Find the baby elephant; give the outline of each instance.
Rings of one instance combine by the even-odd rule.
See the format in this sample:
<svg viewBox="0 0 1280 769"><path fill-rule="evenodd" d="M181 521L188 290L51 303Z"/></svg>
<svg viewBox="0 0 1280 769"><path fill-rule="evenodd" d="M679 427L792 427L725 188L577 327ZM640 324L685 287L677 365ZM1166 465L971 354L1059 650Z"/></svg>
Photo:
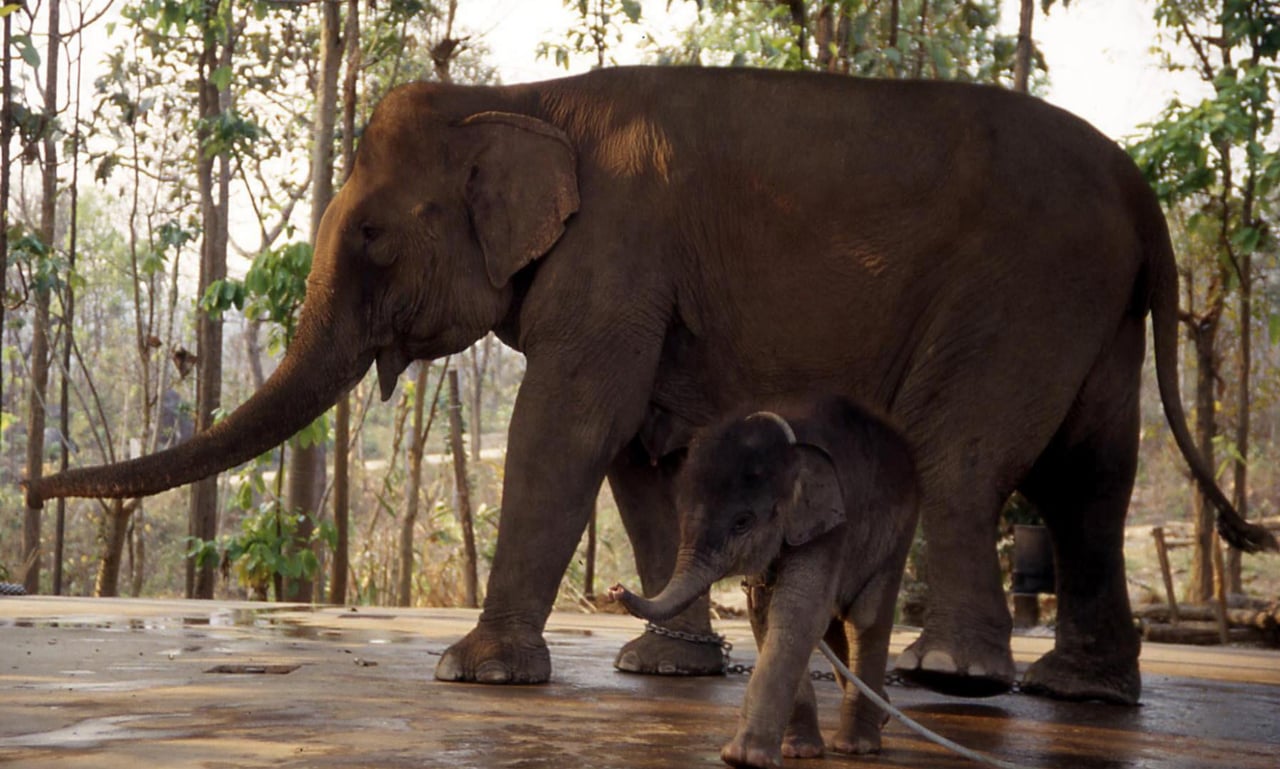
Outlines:
<svg viewBox="0 0 1280 769"><path fill-rule="evenodd" d="M910 449L901 435L868 410L843 398L826 397L733 419L695 440L680 481L681 536L677 564L668 585L650 601L616 585L609 594L638 616L658 623L681 612L718 580L731 575L748 575L750 617L759 652L757 668L749 683L736 736L722 748L721 759L734 766L779 767L783 757L817 757L825 750L807 667L816 644L824 637L837 653L849 660L849 640L855 644L850 666L867 684L882 694L897 591L917 520L916 475ZM843 753L877 753L885 715L846 681L840 727L830 748Z"/></svg>

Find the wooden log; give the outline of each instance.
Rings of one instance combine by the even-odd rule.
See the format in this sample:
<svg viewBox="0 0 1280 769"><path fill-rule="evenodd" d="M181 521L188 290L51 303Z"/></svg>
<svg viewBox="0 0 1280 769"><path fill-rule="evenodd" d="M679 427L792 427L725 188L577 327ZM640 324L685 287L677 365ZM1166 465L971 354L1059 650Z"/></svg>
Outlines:
<svg viewBox="0 0 1280 769"><path fill-rule="evenodd" d="M1202 622L1185 620L1178 626L1159 623L1146 623L1143 628L1144 641L1155 643L1169 643L1193 645L1220 645L1221 637L1217 621ZM1229 631L1228 639L1230 643L1260 644L1266 642L1265 633L1255 628L1233 628Z"/></svg>
<svg viewBox="0 0 1280 769"><path fill-rule="evenodd" d="M1228 609L1225 614L1229 626L1235 628L1255 628L1261 630L1269 630L1280 627L1280 606L1274 604L1268 607L1260 608ZM1217 622L1217 606L1201 604L1202 605L1185 605L1178 607L1178 615L1181 620L1204 622ZM1135 616L1145 621L1158 624L1169 623L1173 624L1170 608L1165 605L1151 605L1135 611Z"/></svg>

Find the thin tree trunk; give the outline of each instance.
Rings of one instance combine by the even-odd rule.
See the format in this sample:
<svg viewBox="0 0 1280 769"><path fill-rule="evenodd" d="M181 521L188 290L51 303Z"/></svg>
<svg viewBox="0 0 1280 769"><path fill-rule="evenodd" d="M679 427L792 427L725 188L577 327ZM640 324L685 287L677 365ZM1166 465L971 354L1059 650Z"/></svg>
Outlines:
<svg viewBox="0 0 1280 769"><path fill-rule="evenodd" d="M1032 32L1035 10L1035 0L1021 0L1019 26L1015 54L1014 79L1014 90L1026 94L1029 90L1029 81L1033 47Z"/></svg>
<svg viewBox="0 0 1280 769"><path fill-rule="evenodd" d="M334 144L339 70L342 62L340 0L325 0L321 4L321 77L318 85L312 155L311 242L315 242L322 216L333 195ZM320 506L324 488L325 447L322 442L304 446L295 441L291 443L287 505L289 512L301 514L294 547L302 549L311 547L311 538L321 511ZM314 598L315 577L295 581L290 599L310 603Z"/></svg>
<svg viewBox="0 0 1280 769"><path fill-rule="evenodd" d="M26 477L31 480L43 476L44 438L49 361L50 290L47 285L37 284L33 293L35 303L31 355L32 377L28 407L28 440L26 462ZM54 249L57 201L57 141L54 128L57 110L58 63L60 58L59 3L49 3L48 36L45 53L46 65L44 117L46 126L43 144L42 202L40 230L41 238L51 257ZM28 593L39 593L41 561L41 509L28 507L24 519L23 540L24 586Z"/></svg>
<svg viewBox="0 0 1280 769"><path fill-rule="evenodd" d="M450 405L449 409L451 446L454 461L456 492L458 503L458 512L463 531L464 547L464 578L466 607L478 608L478 590L477 557L465 455L462 432L461 404L459 394L458 378L456 370L450 370L448 376L450 396Z"/></svg>
<svg viewBox="0 0 1280 769"><path fill-rule="evenodd" d="M409 447L408 486L405 512L401 524L397 595L397 605L407 607L412 605L412 578L414 571L414 548L415 530L420 504L421 476L426 437L424 426L424 407L429 381L429 363L420 360L417 364L413 407L412 436Z"/></svg>
<svg viewBox="0 0 1280 769"><path fill-rule="evenodd" d="M1219 322L1221 297L1219 292L1210 312L1198 320L1190 332L1196 357L1197 369L1195 390L1196 396L1195 432L1199 450L1208 467L1215 467L1213 440L1217 432L1215 409L1217 376L1217 360L1216 339ZM1193 484L1192 514L1195 525L1195 541L1191 579L1187 582L1188 602L1201 602L1209 600L1214 592L1212 560L1212 537L1214 529L1214 507L1197 484Z"/></svg>
<svg viewBox="0 0 1280 769"><path fill-rule="evenodd" d="M335 430L333 511L336 540L332 561L329 603L340 604L346 603L349 562L350 494L349 473L350 453L351 394L347 393L338 400L335 411ZM356 91L360 66L359 0L348 0L343 34L346 58L346 71L343 83L343 123L341 149L343 173L349 175L354 157L354 146Z"/></svg>
<svg viewBox="0 0 1280 769"><path fill-rule="evenodd" d="M584 576L584 586L583 595L588 602L595 603L595 568L596 564L598 535L597 531L598 523L598 508L593 508L588 524Z"/></svg>
<svg viewBox="0 0 1280 769"><path fill-rule="evenodd" d="M1252 303L1252 254L1248 253L1241 256L1241 269L1239 291L1239 328L1237 400L1239 412L1235 439L1238 456L1234 463L1233 488L1233 504L1243 519L1248 517L1248 463L1250 438L1251 408ZM1237 548L1228 548L1226 575L1228 593L1243 593L1241 555Z"/></svg>
<svg viewBox="0 0 1280 769"><path fill-rule="evenodd" d="M10 106L12 89L11 57L7 54L11 49L11 14L3 16L3 47L4 55L0 57L0 85L3 89L0 99L0 254L8 254L9 207L10 195L10 147L12 136L11 110ZM0 269L0 336L3 332L6 308L6 302L2 299L7 296L7 269ZM4 405L3 369L0 361L0 408Z"/></svg>
<svg viewBox="0 0 1280 769"><path fill-rule="evenodd" d="M99 561L99 569L95 580L94 597L115 597L119 595L118 586L125 538L130 517L133 511L132 506L125 504L125 500L116 499L105 502L99 526L100 549L104 555Z"/></svg>
<svg viewBox="0 0 1280 769"><path fill-rule="evenodd" d="M900 0L891 0L889 30L888 47L892 49L897 47L899 39L900 11Z"/></svg>
<svg viewBox="0 0 1280 769"><path fill-rule="evenodd" d="M210 156L203 151L198 154L197 171L203 233L201 266L198 295L203 296L210 285L226 278L227 228L227 195L229 188L229 165L226 155ZM212 426L215 412L221 405L222 351L222 324L220 319L202 311L197 311L197 351L198 363L195 431L204 432ZM197 86L199 112L203 125L212 125L223 110L222 97L212 79L213 72L231 59L233 43L229 27L224 40L210 39L202 52ZM216 474L191 484L190 513L190 535L204 541L215 539L217 533L218 487ZM212 599L215 585L214 563L207 563L199 568L189 560L187 574L187 596L194 598ZM217 7L207 6L202 26L207 30L215 29ZM209 140L208 128L198 130L201 147Z"/></svg>
<svg viewBox="0 0 1280 769"><path fill-rule="evenodd" d="M912 77L916 79L922 78L926 55L926 35L928 31L929 5L928 0L923 0L921 4L917 38L917 49Z"/></svg>
<svg viewBox="0 0 1280 769"><path fill-rule="evenodd" d="M65 472L69 466L69 379L74 341L75 293L73 281L68 280L64 286L63 315L63 347L60 371L60 399L59 432L60 439L59 470ZM72 172L68 258L68 273L75 274L78 240L78 195L80 132L80 101L77 97L73 128L72 159ZM66 498L59 498L56 505L56 525L53 572L53 593L60 596L63 591L63 567L66 524ZM77 59L77 83L79 85L83 59L83 44Z"/></svg>

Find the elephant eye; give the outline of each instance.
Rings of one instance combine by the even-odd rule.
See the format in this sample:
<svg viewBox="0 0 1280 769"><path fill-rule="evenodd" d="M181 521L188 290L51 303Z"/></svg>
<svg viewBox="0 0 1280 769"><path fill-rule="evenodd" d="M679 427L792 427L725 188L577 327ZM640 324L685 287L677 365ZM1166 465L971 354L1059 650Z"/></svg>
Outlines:
<svg viewBox="0 0 1280 769"><path fill-rule="evenodd" d="M751 512L743 512L736 517L732 525L732 530L734 534L745 534L752 526L756 517Z"/></svg>
<svg viewBox="0 0 1280 769"><path fill-rule="evenodd" d="M375 241L376 241L380 233L379 229L369 224L365 224L360 226L360 234L364 245L367 247Z"/></svg>

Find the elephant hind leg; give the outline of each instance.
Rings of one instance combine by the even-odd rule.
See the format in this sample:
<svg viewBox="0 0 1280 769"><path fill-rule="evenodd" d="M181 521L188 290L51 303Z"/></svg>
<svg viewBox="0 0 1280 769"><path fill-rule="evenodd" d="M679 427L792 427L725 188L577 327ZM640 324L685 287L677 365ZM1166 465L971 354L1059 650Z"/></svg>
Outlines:
<svg viewBox="0 0 1280 769"><path fill-rule="evenodd" d="M1139 323L1127 323L1090 375L1068 419L1020 487L1023 492L1039 509L1053 540L1057 578L1058 614L1055 649L1033 664L1024 676L1023 687L1028 692L1075 700L1100 700L1122 704L1136 704L1142 691L1138 665L1140 641L1132 620L1124 567L1124 524L1137 466L1139 420L1138 393L1145 329Z"/></svg>
<svg viewBox="0 0 1280 769"><path fill-rule="evenodd" d="M926 576L929 592L923 633L896 658L895 671L912 682L950 696L987 697L1010 691L1017 675L1009 645L1012 622L1004 599L995 547L999 493L973 480L987 477L983 473L962 468L924 476L922 514L927 545Z"/></svg>
<svg viewBox="0 0 1280 769"><path fill-rule="evenodd" d="M611 464L607 477L635 556L637 569L645 595L653 596L665 586L674 568L678 537L678 522L674 499L674 478L679 468L678 458L668 457L654 467L639 442L632 441ZM615 668L625 672L653 675L719 675L724 673L724 655L718 643L689 641L666 635L644 633L623 646L615 659ZM663 624L669 629L711 638L709 598L704 595L683 613Z"/></svg>

